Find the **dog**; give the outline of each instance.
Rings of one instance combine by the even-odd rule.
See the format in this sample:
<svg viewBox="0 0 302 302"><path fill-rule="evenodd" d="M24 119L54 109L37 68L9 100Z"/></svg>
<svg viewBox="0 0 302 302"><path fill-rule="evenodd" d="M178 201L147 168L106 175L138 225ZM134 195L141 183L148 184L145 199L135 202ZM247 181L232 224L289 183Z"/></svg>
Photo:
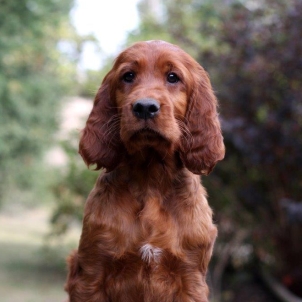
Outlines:
<svg viewBox="0 0 302 302"><path fill-rule="evenodd" d="M200 182L200 175L208 175L218 161L223 159L225 151L217 109L217 102L207 73L193 58L177 46L163 41L147 41L137 43L122 52L117 58L112 69L105 77L95 97L94 104L80 139L79 152L86 164L102 171L86 202L83 221L83 228L78 250L73 252L68 259L69 272L65 288L71 302L137 302L204 302L208 301L208 287L206 283L206 274L218 230L212 220L212 211L208 204L206 191Z"/></svg>

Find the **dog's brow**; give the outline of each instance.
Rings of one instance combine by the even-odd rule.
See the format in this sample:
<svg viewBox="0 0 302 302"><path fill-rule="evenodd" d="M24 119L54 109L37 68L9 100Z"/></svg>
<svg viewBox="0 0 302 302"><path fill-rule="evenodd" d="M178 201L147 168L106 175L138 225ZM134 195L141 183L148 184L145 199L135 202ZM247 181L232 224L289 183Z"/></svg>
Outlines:
<svg viewBox="0 0 302 302"><path fill-rule="evenodd" d="M128 71L132 71L136 70L139 66L139 62L137 60L133 60L135 61L125 62L121 63L117 68L117 70L116 70L118 74L122 74Z"/></svg>

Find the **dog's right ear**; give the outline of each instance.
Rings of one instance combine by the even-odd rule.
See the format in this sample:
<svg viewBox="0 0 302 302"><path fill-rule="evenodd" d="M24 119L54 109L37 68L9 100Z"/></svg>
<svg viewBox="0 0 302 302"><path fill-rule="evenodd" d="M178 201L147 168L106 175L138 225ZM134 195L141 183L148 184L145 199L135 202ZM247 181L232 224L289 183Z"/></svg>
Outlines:
<svg viewBox="0 0 302 302"><path fill-rule="evenodd" d="M104 167L108 171L112 170L120 163L123 146L120 139L120 121L115 101L113 77L113 73L111 70L104 79L100 88L99 89L95 98L93 107L82 133L79 145L79 152L87 166L96 165L96 171Z"/></svg>

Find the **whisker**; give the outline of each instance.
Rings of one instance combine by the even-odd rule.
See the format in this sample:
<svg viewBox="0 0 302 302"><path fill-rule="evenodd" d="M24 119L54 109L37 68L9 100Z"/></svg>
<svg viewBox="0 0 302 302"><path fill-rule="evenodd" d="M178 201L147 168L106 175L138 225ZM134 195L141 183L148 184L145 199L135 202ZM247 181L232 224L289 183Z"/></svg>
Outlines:
<svg viewBox="0 0 302 302"><path fill-rule="evenodd" d="M102 131L105 126L108 128L104 131L104 136L107 137L111 136L110 139L109 144L112 144L112 141L116 136L113 134L118 131L120 126L120 115L118 114L113 115L102 127L101 126Z"/></svg>
<svg viewBox="0 0 302 302"><path fill-rule="evenodd" d="M190 149L193 143L193 137L191 133L185 123L181 120L177 118L176 119L177 123L183 134L183 137L188 147L189 145L190 147Z"/></svg>

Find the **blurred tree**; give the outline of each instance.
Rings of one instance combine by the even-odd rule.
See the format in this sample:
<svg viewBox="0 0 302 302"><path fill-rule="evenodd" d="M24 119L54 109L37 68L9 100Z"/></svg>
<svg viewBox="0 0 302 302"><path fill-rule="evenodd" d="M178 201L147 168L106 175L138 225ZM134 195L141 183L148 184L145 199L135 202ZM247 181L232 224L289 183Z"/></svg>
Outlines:
<svg viewBox="0 0 302 302"><path fill-rule="evenodd" d="M302 87L298 83L302 83L302 62L301 58L302 48L302 1L268 1L252 8L242 5L235 6L223 17L223 26L220 31L215 33L218 39L228 46L230 51L218 57L215 53L206 54L206 59L211 70L219 65L219 70L215 73L224 122L225 137L229 150L227 158L221 166L220 175L225 187L231 187L235 197L234 210L238 209L242 215L240 225L246 228L247 221L255 253L259 259L265 262L273 260L275 268L290 280L287 285L294 291L301 295L302 272L302 242L299 235L302 231L302 218L301 214L302 202L302 118L301 103ZM237 215L231 215L232 219L238 220Z"/></svg>
<svg viewBox="0 0 302 302"><path fill-rule="evenodd" d="M102 80L112 67L114 61L114 57L107 57L105 61L101 70L86 70L85 75L80 86L79 95L93 100L101 84Z"/></svg>
<svg viewBox="0 0 302 302"><path fill-rule="evenodd" d="M72 0L24 0L20 1L12 0L0 0L0 110L0 203L7 193L11 199L11 192L8 193L10 187L25 189L29 187L36 181L35 177L40 169L35 164L42 153L50 143L57 128L59 106L62 101L62 97L70 83L75 80L75 67L76 55L72 58L63 53L69 39L73 39L76 35L69 23L69 12L72 6Z"/></svg>
<svg viewBox="0 0 302 302"><path fill-rule="evenodd" d="M65 168L57 171L57 180L52 189L57 201L56 206L51 217L51 226L52 224L51 236L55 235L56 236L65 234L69 227L75 222L80 222L82 219L84 203L94 184L99 173L94 173L85 166L82 159L78 154L78 133L71 133L68 141L62 141L61 145L67 156L67 163Z"/></svg>
<svg viewBox="0 0 302 302"><path fill-rule="evenodd" d="M238 1L223 1L168 0L162 2L163 18L156 18L141 12L142 19L140 27L129 36L129 43L139 40L152 39L165 39L182 47L198 60L210 73L211 79L221 104L222 121L227 151L226 159L218 165L212 176L203 180L209 190L211 202L215 207L220 225L220 243L229 242L237 238L253 244L253 255L265 263L271 263L282 276L288 287L302 296L301 288L302 280L302 243L301 239L302 227L302 99L302 2L298 0ZM142 0L141 9L148 6L148 1Z"/></svg>

